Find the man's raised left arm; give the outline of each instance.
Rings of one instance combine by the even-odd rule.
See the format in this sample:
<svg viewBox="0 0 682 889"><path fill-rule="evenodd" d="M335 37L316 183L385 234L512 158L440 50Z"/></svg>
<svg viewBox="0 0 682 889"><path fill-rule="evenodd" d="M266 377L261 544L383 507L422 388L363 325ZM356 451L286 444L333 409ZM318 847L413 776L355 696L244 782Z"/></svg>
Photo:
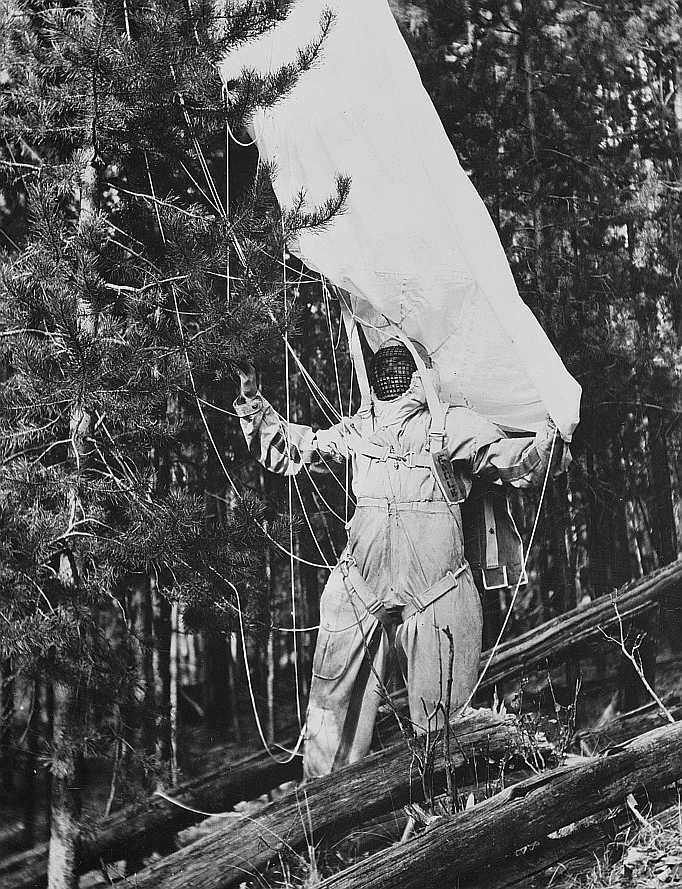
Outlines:
<svg viewBox="0 0 682 889"><path fill-rule="evenodd" d="M501 437L477 449L473 461L473 474L494 482L499 480L504 484L519 488L532 487L541 485L546 475L551 455L551 474L557 474L566 469L570 461L568 449L554 423L548 415L544 428L533 437Z"/></svg>

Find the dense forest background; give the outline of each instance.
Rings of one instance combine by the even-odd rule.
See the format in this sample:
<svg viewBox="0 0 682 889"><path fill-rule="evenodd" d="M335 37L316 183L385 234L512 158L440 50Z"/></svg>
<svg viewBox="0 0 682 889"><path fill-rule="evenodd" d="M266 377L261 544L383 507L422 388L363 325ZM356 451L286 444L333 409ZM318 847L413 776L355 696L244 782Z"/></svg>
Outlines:
<svg viewBox="0 0 682 889"><path fill-rule="evenodd" d="M341 550L351 502L342 468L301 477L293 484L264 474L247 452L232 408L238 362L250 357L260 370L263 391L292 421L326 425L332 407L348 412L356 402L337 306L319 283L286 254L285 236L303 224L319 224L343 205L344 182L316 220L279 216L253 148L231 142L228 182L224 120L237 125L257 96L272 100L287 83L253 83L229 109L211 77L209 65L221 48L207 37L213 22L202 4L183 23L182 39L211 46L200 65L186 54L173 59L175 81L160 83L171 48L131 2L108 22L125 40L146 34L148 54L129 56L130 65L156 66L156 80L111 87L108 128L96 135L81 122L78 145L49 119L75 114L82 84L71 84L68 109L55 106L67 65L102 71L102 32L87 40L70 32L72 56L57 58L56 44L72 25L66 11L47 39L38 3L4 2L4 18L25 30L24 42L0 38L0 806L9 827L0 833L0 850L29 846L47 831L60 775L79 773L87 817L97 818L158 785L170 786L198 762L198 751L221 740L238 750L260 745L254 706L267 741L289 731L304 707L316 630L292 634L292 611L298 627L314 627L329 566ZM529 581L510 622L510 637L679 558L682 546L682 14L677 3L626 0L424 0L421 4L392 3L425 84L464 166L492 213L520 290L585 393L569 476L552 481L529 563ZM657 655L682 646L682 621L672 602L637 629L647 634L639 650L653 679ZM642 691L603 657L590 665L592 682L617 708L630 706ZM72 198L83 150L104 146L91 181L97 194L89 214ZM515 496L514 509L525 540L537 509L533 495ZM488 641L499 627L508 599L493 593L486 602ZM571 700L579 670L575 663L556 684ZM96 378L98 413L76 398ZM94 331L79 306L85 302L108 320ZM62 720L72 718L79 727L65 746ZM49 96L40 81L62 65ZM99 352L91 348L98 335L117 345ZM176 121L179 95L193 120ZM169 96L166 119L156 113L164 88ZM286 4L262 4L270 17ZM31 74L18 85L23 60Z"/></svg>

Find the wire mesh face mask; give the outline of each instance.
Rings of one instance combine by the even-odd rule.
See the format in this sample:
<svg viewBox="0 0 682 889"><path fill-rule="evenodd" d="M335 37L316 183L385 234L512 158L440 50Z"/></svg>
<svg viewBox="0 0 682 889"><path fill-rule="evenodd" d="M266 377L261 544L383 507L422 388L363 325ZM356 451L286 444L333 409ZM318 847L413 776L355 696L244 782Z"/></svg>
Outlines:
<svg viewBox="0 0 682 889"><path fill-rule="evenodd" d="M409 388L412 380L412 376L416 370L416 364L408 349L402 345L398 344L381 348L375 355L372 361L370 372L370 383L377 398L382 401L390 401L403 395Z"/></svg>

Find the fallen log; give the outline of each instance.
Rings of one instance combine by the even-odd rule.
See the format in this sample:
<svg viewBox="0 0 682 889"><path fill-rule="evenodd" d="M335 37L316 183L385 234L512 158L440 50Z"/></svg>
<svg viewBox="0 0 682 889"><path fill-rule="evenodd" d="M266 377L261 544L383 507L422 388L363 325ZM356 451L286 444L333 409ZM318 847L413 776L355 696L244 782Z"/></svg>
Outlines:
<svg viewBox="0 0 682 889"><path fill-rule="evenodd" d="M622 713L600 726L582 730L575 734L572 744L573 749L592 755L603 751L612 746L631 739L652 729L666 724L668 721L656 703L651 703L626 713ZM682 721L682 705L668 698L663 702L676 721Z"/></svg>
<svg viewBox="0 0 682 889"><path fill-rule="evenodd" d="M682 724L676 723L649 732L624 745L611 755L588 759L584 762L559 768L520 783L468 811L443 819L412 840L373 855L320 883L318 889L383 889L387 884L393 889L424 889L450 883L457 878L474 872L490 862L501 860L516 850L546 837L549 833L610 807L622 804L629 793L641 788L656 789L672 783L682 775ZM205 882L204 888L223 886L220 882Z"/></svg>
<svg viewBox="0 0 682 889"><path fill-rule="evenodd" d="M296 857L302 863L300 851L348 831L354 827L411 801L423 799L421 784L411 751L403 741L328 776L315 780L267 806L253 819L230 819L222 828L173 854L135 875L135 889L191 889L223 888L239 884L280 855ZM453 724L452 762L456 768L462 768L469 757L482 752L488 759L502 757L514 744L517 732L515 719L495 717L488 711L480 711ZM435 764L435 777L440 778L444 771L443 755L438 754Z"/></svg>
<svg viewBox="0 0 682 889"><path fill-rule="evenodd" d="M593 870L597 861L608 852L610 859L616 850L620 853L618 837L624 830L633 824L634 816L624 805L617 812L610 811L605 817L582 822L575 831L566 836L554 837L524 853L487 866L477 873L464 878L458 884L459 889L543 889L569 877L571 881L588 874ZM679 809L676 803L647 818L648 822L665 829L678 826ZM632 839L628 832L628 842Z"/></svg>
<svg viewBox="0 0 682 889"><path fill-rule="evenodd" d="M499 647L482 683L482 687L490 686L501 680L517 675L545 660L556 662L570 649L601 636L601 630L617 625L618 618L614 605L618 608L621 618L625 622L655 607L662 597L674 595L682 600L682 558L674 562L659 569L646 577L626 585L612 595L600 597L588 605L571 610L503 644ZM485 653L481 659L485 663Z"/></svg>

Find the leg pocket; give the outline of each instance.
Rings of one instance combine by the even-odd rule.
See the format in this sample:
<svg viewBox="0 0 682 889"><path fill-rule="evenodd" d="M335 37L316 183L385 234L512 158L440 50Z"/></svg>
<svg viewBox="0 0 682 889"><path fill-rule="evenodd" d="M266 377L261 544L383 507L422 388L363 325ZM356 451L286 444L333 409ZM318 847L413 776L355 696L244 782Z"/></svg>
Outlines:
<svg viewBox="0 0 682 889"><path fill-rule="evenodd" d="M313 659L312 670L314 677L325 680L335 680L340 678L346 670L351 654L351 649L357 628L357 623L360 616L356 614L349 599L349 594L339 573L335 571L330 577L320 600L320 625Z"/></svg>
<svg viewBox="0 0 682 889"><path fill-rule="evenodd" d="M348 638L348 633L335 633L321 627L319 632L313 659L312 672L315 677L326 680L336 680L342 676L346 670L350 654L349 647L339 636Z"/></svg>

